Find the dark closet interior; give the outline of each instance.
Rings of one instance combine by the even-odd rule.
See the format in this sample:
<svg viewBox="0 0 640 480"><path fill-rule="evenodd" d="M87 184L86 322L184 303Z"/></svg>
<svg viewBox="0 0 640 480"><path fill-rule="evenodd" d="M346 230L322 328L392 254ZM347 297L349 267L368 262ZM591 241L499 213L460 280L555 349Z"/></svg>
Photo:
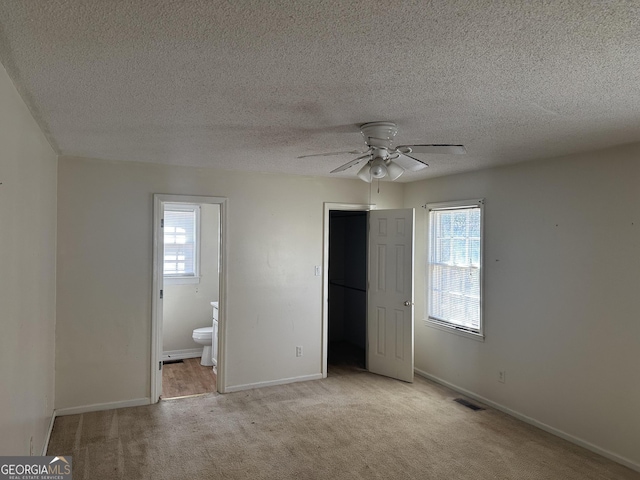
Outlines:
<svg viewBox="0 0 640 480"><path fill-rule="evenodd" d="M329 370L334 366L354 366L366 369L366 346L367 336L366 327L367 305L367 211L331 211L329 227L329 317L328 326L329 341L328 360Z"/></svg>

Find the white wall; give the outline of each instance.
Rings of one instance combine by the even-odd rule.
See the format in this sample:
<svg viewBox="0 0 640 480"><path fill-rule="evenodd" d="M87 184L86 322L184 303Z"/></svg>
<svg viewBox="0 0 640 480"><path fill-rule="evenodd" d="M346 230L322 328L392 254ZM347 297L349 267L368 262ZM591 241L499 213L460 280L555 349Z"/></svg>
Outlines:
<svg viewBox="0 0 640 480"><path fill-rule="evenodd" d="M640 467L640 366L640 144L603 151L424 181L407 185L404 205L417 207L416 246L416 368L605 450ZM484 311L486 342L482 343L425 326L424 266L426 210L417 208L424 203L485 197L485 284ZM506 370L507 383L498 383L497 371Z"/></svg>
<svg viewBox="0 0 640 480"><path fill-rule="evenodd" d="M111 162L73 158L60 158L59 163L58 227L59 232L58 277L56 409L149 397L150 386L151 290L152 260L152 202L154 193L221 196L228 198L227 370L227 387L321 373L321 323L322 277L314 277L314 265L322 265L323 202L368 203L370 186L359 180L349 180L280 175L234 173L210 169L162 166L127 162ZM381 195L373 193L372 200L380 207L398 207L402 205L403 191L401 184L381 183ZM303 346L304 357L295 358L295 346Z"/></svg>
<svg viewBox="0 0 640 480"><path fill-rule="evenodd" d="M56 207L56 178L57 158L3 68L0 64L0 183L0 263L2 272L0 281L0 397L0 455L29 455L31 436L35 455L41 454L53 410L54 374Z"/></svg>
<svg viewBox="0 0 640 480"><path fill-rule="evenodd" d="M202 350L202 346L193 341L192 334L194 329L212 325L212 310L211 301L219 301L219 269L218 265L220 206L210 204L202 204L200 219L201 230L200 237L200 280L198 284L164 284L163 309L163 352L171 351L197 349Z"/></svg>

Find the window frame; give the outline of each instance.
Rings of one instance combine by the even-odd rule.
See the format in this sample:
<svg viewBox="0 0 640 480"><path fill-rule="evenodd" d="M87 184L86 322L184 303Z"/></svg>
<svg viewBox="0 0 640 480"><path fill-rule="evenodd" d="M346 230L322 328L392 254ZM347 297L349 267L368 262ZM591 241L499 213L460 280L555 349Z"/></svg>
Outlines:
<svg viewBox="0 0 640 480"><path fill-rule="evenodd" d="M163 281L165 285L175 285L196 284L200 284L200 262L201 230L200 226L201 208L199 204L191 203L178 203L171 202L163 204L163 213L162 217L163 221ZM166 211L186 211L195 213L194 238L194 275L165 275L164 270L165 230L164 231Z"/></svg>
<svg viewBox="0 0 640 480"><path fill-rule="evenodd" d="M427 212L426 237L425 288L425 295L426 305L424 322L428 326L444 331L456 334L479 341L484 341L484 284L484 218L485 214L484 209L485 199L477 199L432 203L425 204ZM477 331L442 319L435 318L430 316L431 304L431 263L433 243L432 238L432 212L437 211L469 209L470 208L480 208L480 230L479 273L479 327Z"/></svg>

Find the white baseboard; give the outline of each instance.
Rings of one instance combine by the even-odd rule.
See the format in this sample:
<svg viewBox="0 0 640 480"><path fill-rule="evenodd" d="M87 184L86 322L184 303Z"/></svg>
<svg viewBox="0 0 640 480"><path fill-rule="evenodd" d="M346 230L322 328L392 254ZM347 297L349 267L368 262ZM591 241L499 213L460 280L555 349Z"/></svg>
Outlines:
<svg viewBox="0 0 640 480"><path fill-rule="evenodd" d="M522 421L568 441L636 471L640 472L640 464L595 445L591 443L546 424L525 415L465 389L437 377L419 369L415 369L415 373L423 377L445 386L464 395L474 399L495 409L501 411Z"/></svg>
<svg viewBox="0 0 640 480"><path fill-rule="evenodd" d="M52 413L45 439L43 446L42 454L40 455L45 456L46 456L49 443L53 428L55 419L56 418L56 414L55 409Z"/></svg>
<svg viewBox="0 0 640 480"><path fill-rule="evenodd" d="M162 361L171 360L175 360L193 358L197 358L202 356L203 348L193 348L195 349L190 349L167 351L163 351L161 359Z"/></svg>
<svg viewBox="0 0 640 480"><path fill-rule="evenodd" d="M281 385L298 382L314 380L318 380L323 378L321 372L316 374L286 378L277 380L269 381L259 382L248 384L232 386L226 388L224 393L229 393L258 388Z"/></svg>
<svg viewBox="0 0 640 480"><path fill-rule="evenodd" d="M96 404L87 405L54 410L54 416L61 416L86 413L90 412L108 410L113 409L148 405L151 403L149 398L138 398L129 400Z"/></svg>

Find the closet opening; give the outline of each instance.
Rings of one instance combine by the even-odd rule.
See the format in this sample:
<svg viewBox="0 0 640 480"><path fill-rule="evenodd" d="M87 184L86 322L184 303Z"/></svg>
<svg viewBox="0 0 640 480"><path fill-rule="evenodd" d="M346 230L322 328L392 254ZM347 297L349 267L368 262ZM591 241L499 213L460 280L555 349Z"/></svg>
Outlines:
<svg viewBox="0 0 640 480"><path fill-rule="evenodd" d="M328 306L328 350L327 355L328 375L339 374L341 368L357 368L366 369L367 315L367 233L368 211L352 211L330 210L329 215Z"/></svg>

